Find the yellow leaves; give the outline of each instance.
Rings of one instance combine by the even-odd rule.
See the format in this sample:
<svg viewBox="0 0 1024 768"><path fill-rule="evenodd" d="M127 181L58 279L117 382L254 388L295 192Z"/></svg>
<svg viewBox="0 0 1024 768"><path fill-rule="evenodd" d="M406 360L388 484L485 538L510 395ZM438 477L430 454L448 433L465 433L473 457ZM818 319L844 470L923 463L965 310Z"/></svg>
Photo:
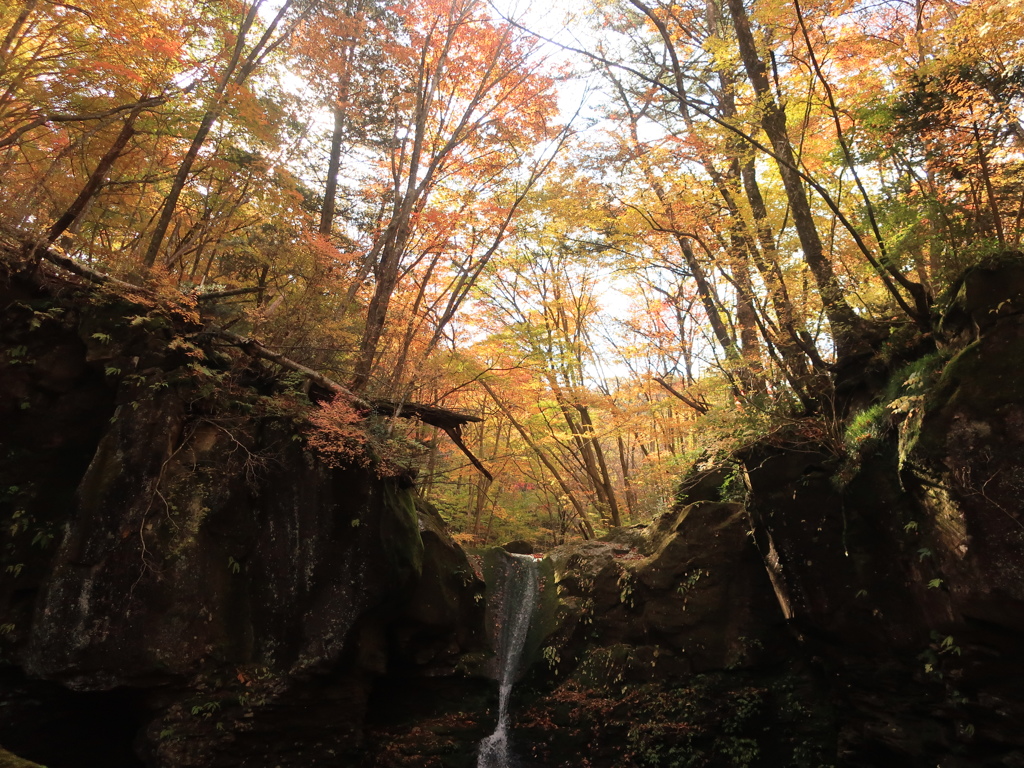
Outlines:
<svg viewBox="0 0 1024 768"><path fill-rule="evenodd" d="M123 80L139 83L143 82L143 78L135 70L118 63L98 60L91 63L91 68L95 71L104 71L112 74Z"/></svg>

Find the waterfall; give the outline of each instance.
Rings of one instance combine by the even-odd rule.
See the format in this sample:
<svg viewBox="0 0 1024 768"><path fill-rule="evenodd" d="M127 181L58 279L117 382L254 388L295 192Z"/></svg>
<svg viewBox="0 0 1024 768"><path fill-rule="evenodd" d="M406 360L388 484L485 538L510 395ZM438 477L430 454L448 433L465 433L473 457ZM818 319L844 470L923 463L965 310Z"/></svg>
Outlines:
<svg viewBox="0 0 1024 768"><path fill-rule="evenodd" d="M499 706L497 726L493 733L481 741L479 746L477 768L511 768L513 764L509 746L509 731L510 721L508 709L511 691L520 671L520 663L525 643L537 602L539 577L537 564L532 555L509 555L503 559L505 567L502 577L496 585L494 619L497 624L496 651L498 660Z"/></svg>

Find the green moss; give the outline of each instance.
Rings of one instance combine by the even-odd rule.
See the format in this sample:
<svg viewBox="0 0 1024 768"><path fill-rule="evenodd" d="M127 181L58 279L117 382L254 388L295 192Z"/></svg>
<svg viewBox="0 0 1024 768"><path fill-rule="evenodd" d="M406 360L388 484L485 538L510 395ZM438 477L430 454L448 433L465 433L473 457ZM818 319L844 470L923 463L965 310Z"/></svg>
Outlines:
<svg viewBox="0 0 1024 768"><path fill-rule="evenodd" d="M0 768L46 768L36 763L25 760L15 755L0 747Z"/></svg>
<svg viewBox="0 0 1024 768"><path fill-rule="evenodd" d="M923 394L934 384L941 374L951 353L949 349L940 349L923 356L898 369L890 378L880 398L883 403L890 403L907 394Z"/></svg>
<svg viewBox="0 0 1024 768"><path fill-rule="evenodd" d="M881 438L886 430L888 414L885 407L882 403L876 403L868 408L854 414L849 421L844 434L844 442L848 451L855 452L861 450Z"/></svg>
<svg viewBox="0 0 1024 768"><path fill-rule="evenodd" d="M875 447L894 423L898 425L899 445L899 462L901 466L918 440L924 415L929 406L935 399L935 391L946 370L952 363L946 362L950 354L950 350L937 350L913 361L899 369L891 376L877 401L869 407L856 413L849 419L844 434L844 443L850 456L861 456Z"/></svg>
<svg viewBox="0 0 1024 768"><path fill-rule="evenodd" d="M382 546L390 564L401 580L422 574L424 551L424 546L420 533L413 488L399 488L395 483L383 483L383 514L380 523L380 533Z"/></svg>
<svg viewBox="0 0 1024 768"><path fill-rule="evenodd" d="M999 349L986 349L984 340L970 344L952 359L946 367L935 389L935 399L952 407L962 407L975 411L991 413L1010 402L1021 402L1024 398L1024 377L1020 376L1020 362L1024 357L1024 340L1015 340L1011 343L1002 345Z"/></svg>

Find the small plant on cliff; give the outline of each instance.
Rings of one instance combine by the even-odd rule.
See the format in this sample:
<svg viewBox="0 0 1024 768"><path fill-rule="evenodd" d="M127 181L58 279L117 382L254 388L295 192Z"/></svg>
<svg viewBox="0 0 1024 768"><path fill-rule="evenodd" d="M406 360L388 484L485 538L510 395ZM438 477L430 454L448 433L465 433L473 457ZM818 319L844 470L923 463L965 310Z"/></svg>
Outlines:
<svg viewBox="0 0 1024 768"><path fill-rule="evenodd" d="M307 438L307 443L328 466L339 467L353 464L366 465L369 461L368 449L369 437L364 425L363 416L346 398L337 397L329 402L323 403L311 412L309 419L312 428Z"/></svg>
<svg viewBox="0 0 1024 768"><path fill-rule="evenodd" d="M865 448L882 437L887 427L887 413L885 408L880 402L864 410L857 412L851 419L844 433L844 442L848 451L853 452L859 451Z"/></svg>
<svg viewBox="0 0 1024 768"><path fill-rule="evenodd" d="M556 673L561 660L558 648L554 646L545 646L542 651L542 656L548 664L552 672Z"/></svg>
<svg viewBox="0 0 1024 768"><path fill-rule="evenodd" d="M895 372L890 379L877 403L853 415L848 424L844 434L847 450L851 453L863 452L881 438L893 423L898 424L902 459L905 445L909 445L915 438L927 393L938 379L950 354L948 350L940 350L919 358Z"/></svg>
<svg viewBox="0 0 1024 768"><path fill-rule="evenodd" d="M193 716L200 717L207 719L211 718L214 714L220 710L221 706L219 702L211 700L192 706L190 711Z"/></svg>
<svg viewBox="0 0 1024 768"><path fill-rule="evenodd" d="M627 569L620 566L620 571L617 580L617 584L620 590L619 598L620 603L630 608L635 607L635 586L632 572Z"/></svg>
<svg viewBox="0 0 1024 768"><path fill-rule="evenodd" d="M701 579L706 576L710 575L707 570L698 568L692 571L684 578L676 589L677 593L683 597L683 607L686 607L690 593Z"/></svg>
<svg viewBox="0 0 1024 768"><path fill-rule="evenodd" d="M736 463L728 475L727 475L719 488L719 496L722 501L731 502L744 501L747 491L744 479L744 469L742 464Z"/></svg>
<svg viewBox="0 0 1024 768"><path fill-rule="evenodd" d="M339 396L318 406L309 415L310 429L307 436L307 443L328 466L338 467L355 465L365 467L372 466L380 477L399 475L411 469L417 457L424 449L423 445L401 434L392 421L383 421L359 410L343 397Z"/></svg>

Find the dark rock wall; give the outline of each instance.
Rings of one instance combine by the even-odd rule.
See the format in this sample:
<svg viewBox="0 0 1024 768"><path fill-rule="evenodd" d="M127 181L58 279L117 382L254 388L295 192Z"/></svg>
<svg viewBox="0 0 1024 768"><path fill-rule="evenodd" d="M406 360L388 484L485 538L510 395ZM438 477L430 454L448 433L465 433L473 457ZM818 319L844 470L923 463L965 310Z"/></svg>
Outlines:
<svg viewBox="0 0 1024 768"><path fill-rule="evenodd" d="M619 643L660 647L694 672L742 664L748 650L779 629L783 621L761 560L750 539L748 522L741 504L698 500L664 516L639 547L610 540L563 546L551 553L558 590L564 604L566 621L586 624L588 637L606 646Z"/></svg>
<svg viewBox="0 0 1024 768"><path fill-rule="evenodd" d="M464 553L450 540L437 513L418 503L409 478L377 476L372 466L329 467L304 448L301 395L282 390L272 377L202 346L195 321L34 277L8 275L0 284L0 378L1 518L10 535L3 551L0 651L10 679L0 698L12 726L20 713L72 690L95 696L104 691L133 701L137 753L153 766L310 765L331 755L356 754L364 739L363 726L376 681L389 674L415 679L456 674L463 653L481 650L479 587ZM0 729L0 741L57 766L87 764L91 758L47 752L57 722L37 722L37 733Z"/></svg>
<svg viewBox="0 0 1024 768"><path fill-rule="evenodd" d="M839 758L841 765L1024 765L1024 662L1024 516L1021 503L1024 478L1024 268L1018 258L985 264L968 272L943 321L944 348L911 366L913 373L900 378L882 412L883 434L850 455L833 444L791 436L775 444L760 444L744 456L749 492L747 506L759 546L784 611L825 674L832 677L840 721Z"/></svg>
<svg viewBox="0 0 1024 768"><path fill-rule="evenodd" d="M546 766L576 766L583 756L591 766L819 766L828 763L830 743L834 743L830 707L809 672L795 659L797 652L750 529L743 504L709 498L718 495L718 485L691 492L677 508L646 528L617 532L604 541L567 545L550 553L559 600L534 675L525 681L519 697L516 743L520 754Z"/></svg>

